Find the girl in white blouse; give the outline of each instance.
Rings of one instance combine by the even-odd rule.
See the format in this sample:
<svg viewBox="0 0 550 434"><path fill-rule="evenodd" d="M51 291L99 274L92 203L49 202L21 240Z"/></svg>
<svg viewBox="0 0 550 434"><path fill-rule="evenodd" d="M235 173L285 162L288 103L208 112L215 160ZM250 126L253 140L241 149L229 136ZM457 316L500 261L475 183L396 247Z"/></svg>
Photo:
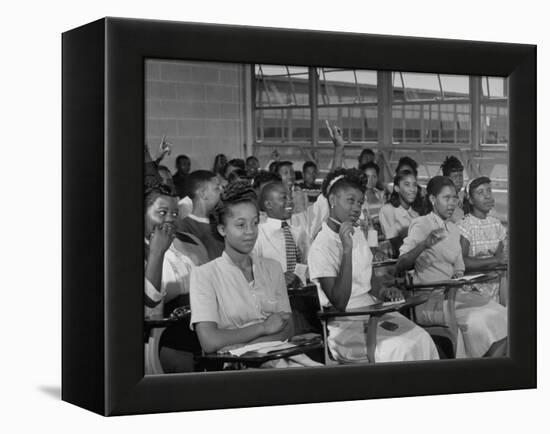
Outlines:
<svg viewBox="0 0 550 434"><path fill-rule="evenodd" d="M397 267L398 271L404 271L414 267L414 282L424 284L463 276L465 269L460 241L460 230L450 219L454 212L458 200L456 189L450 178L442 176L436 176L429 181L427 188L427 198L433 211L429 214L415 219L410 225L408 235L400 249L400 255ZM459 329L458 344L456 357L481 357L487 353L491 346L496 345L489 354L493 354L496 348L506 348L507 320L506 309L478 293L462 289L457 292L455 307ZM446 317L443 292L438 291L433 294L428 302L416 308L418 321L425 325L448 324L450 319Z"/></svg>
<svg viewBox="0 0 550 434"><path fill-rule="evenodd" d="M374 290L371 286L372 264L372 255L364 233L357 225L364 199L366 179L364 174L356 169L341 169L329 174L324 182L323 189L328 199L329 207L329 216L310 248L308 259L311 279L317 284L321 305L325 307L332 306L341 311L353 308L368 306L383 300L397 300L403 297L397 288L378 288ZM398 313L390 313L381 317L377 332L375 362L392 361L438 359L438 354L434 344L429 335L422 329ZM367 357L366 331L368 318L351 317L343 320L334 320L329 323L328 345L334 358L341 361L365 361Z"/></svg>

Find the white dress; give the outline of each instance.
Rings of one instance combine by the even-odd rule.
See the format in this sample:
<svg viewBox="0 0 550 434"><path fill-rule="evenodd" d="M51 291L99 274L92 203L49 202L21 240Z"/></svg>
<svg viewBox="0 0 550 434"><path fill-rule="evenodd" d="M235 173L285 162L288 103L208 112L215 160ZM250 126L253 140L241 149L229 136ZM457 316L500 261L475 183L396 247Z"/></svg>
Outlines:
<svg viewBox="0 0 550 434"><path fill-rule="evenodd" d="M391 331L379 326L377 330L375 361L379 362L438 359L438 352L430 336L422 329L399 313L391 313L381 316L379 323L390 322L398 326L397 330ZM320 286L319 279L323 277L337 277L342 259L342 245L338 234L331 230L325 222L311 247L308 258L310 276L317 286L321 305L326 308L330 303ZM343 361L365 361L367 354L365 327L369 317L349 317L349 318L331 320L328 325L329 334L328 345L334 358ZM356 230L353 236L352 267L352 284L351 295L346 309L368 306L379 301L371 295L372 254L362 231Z"/></svg>

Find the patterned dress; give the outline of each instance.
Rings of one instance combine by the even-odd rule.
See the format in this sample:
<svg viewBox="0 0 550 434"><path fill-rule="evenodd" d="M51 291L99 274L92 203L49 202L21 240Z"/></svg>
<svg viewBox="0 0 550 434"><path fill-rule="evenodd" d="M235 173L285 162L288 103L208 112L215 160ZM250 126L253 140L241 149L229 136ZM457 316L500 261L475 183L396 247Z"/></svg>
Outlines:
<svg viewBox="0 0 550 434"><path fill-rule="evenodd" d="M484 219L480 219L469 213L465 218L458 223L461 236L468 240L470 244L468 256L474 258L485 258L492 257L497 249L500 242L505 242L507 236L506 230L500 221L496 217L488 216ZM476 285L476 288L486 296L497 302L499 301L499 282L493 282L484 284Z"/></svg>

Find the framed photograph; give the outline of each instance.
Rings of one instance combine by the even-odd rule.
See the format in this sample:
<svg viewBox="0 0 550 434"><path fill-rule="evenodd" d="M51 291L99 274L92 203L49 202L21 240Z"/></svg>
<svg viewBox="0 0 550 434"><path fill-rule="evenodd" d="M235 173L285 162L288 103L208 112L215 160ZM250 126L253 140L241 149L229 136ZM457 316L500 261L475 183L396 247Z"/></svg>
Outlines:
<svg viewBox="0 0 550 434"><path fill-rule="evenodd" d="M525 45L106 18L63 33L63 346L62 399L100 414L115 415L532 388L536 386L536 46Z"/></svg>

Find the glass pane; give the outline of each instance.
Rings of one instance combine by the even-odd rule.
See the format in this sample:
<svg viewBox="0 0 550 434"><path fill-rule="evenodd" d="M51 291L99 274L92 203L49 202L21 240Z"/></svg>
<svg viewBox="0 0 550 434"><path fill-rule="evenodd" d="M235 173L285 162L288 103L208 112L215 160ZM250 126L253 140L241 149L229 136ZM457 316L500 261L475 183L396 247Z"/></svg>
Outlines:
<svg viewBox="0 0 550 434"><path fill-rule="evenodd" d="M307 68L279 66L277 65L255 65L256 89L256 106L261 107L265 107L287 105L307 105L309 101L308 90L308 84L309 80Z"/></svg>
<svg viewBox="0 0 550 434"><path fill-rule="evenodd" d="M420 143L422 138L421 129L421 106L405 106L405 142L410 143Z"/></svg>
<svg viewBox="0 0 550 434"><path fill-rule="evenodd" d="M319 68L317 72L319 80L318 97L319 105L343 103L377 102L377 75L376 71L362 70L348 70L325 68Z"/></svg>
<svg viewBox="0 0 550 434"><path fill-rule="evenodd" d="M402 86L404 86L404 96L406 100L431 99L442 97L438 76L437 74L426 74L405 72L399 73L400 72L394 74L394 100L403 100L403 90Z"/></svg>
<svg viewBox="0 0 550 434"><path fill-rule="evenodd" d="M457 116L456 120L457 132L457 143L470 143L471 129L470 108L470 104L456 104Z"/></svg>
<svg viewBox="0 0 550 434"><path fill-rule="evenodd" d="M290 130L291 132L291 137L288 139L295 141L311 141L311 125L310 121L311 117L310 115L311 113L309 108L306 109L287 109L286 114L291 126Z"/></svg>
<svg viewBox="0 0 550 434"><path fill-rule="evenodd" d="M508 129L509 125L508 116L508 109L506 101L495 101L491 102L486 102L481 104L481 140L483 145L506 145L508 142Z"/></svg>
<svg viewBox="0 0 550 434"><path fill-rule="evenodd" d="M445 98L469 98L469 76L451 75L446 75L440 74L441 82Z"/></svg>
<svg viewBox="0 0 550 434"><path fill-rule="evenodd" d="M404 106L394 106L392 113L393 137L393 141L400 143L404 141Z"/></svg>
<svg viewBox="0 0 550 434"><path fill-rule="evenodd" d="M502 98L507 96L506 88L507 84L507 80L502 77L482 77L482 93L484 97L491 98Z"/></svg>
<svg viewBox="0 0 550 434"><path fill-rule="evenodd" d="M441 143L455 143L455 125L454 118L455 120L454 111L455 105L451 104L441 104L440 107L441 138Z"/></svg>
<svg viewBox="0 0 550 434"><path fill-rule="evenodd" d="M327 120L331 126L336 125L340 127L341 129L345 130L343 111L342 107L327 107L323 108L319 108L318 112L319 120L319 141L331 141L331 140L326 124ZM344 137L346 140L346 136L344 133Z"/></svg>
<svg viewBox="0 0 550 434"><path fill-rule="evenodd" d="M429 137L429 141L432 143L441 143L440 124L440 108L438 104L430 104L428 111L428 119L426 125Z"/></svg>
<svg viewBox="0 0 550 434"><path fill-rule="evenodd" d="M278 140L282 141L284 137L286 137L284 125L284 109L276 109L274 110L256 110L256 136L258 141L269 140Z"/></svg>
<svg viewBox="0 0 550 434"><path fill-rule="evenodd" d="M256 139L260 141L311 141L310 109L302 109L284 108L282 109L270 109L256 110Z"/></svg>
<svg viewBox="0 0 550 434"><path fill-rule="evenodd" d="M343 106L341 107L320 107L318 111L319 117L318 121L319 125L319 140L323 142L331 141L325 121L329 121L330 126L338 126L342 129L344 140L354 142L376 141L378 137L377 112L377 107L353 107Z"/></svg>

